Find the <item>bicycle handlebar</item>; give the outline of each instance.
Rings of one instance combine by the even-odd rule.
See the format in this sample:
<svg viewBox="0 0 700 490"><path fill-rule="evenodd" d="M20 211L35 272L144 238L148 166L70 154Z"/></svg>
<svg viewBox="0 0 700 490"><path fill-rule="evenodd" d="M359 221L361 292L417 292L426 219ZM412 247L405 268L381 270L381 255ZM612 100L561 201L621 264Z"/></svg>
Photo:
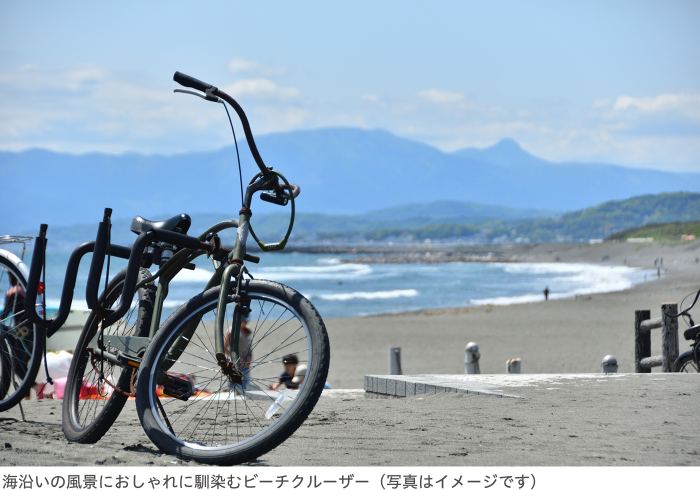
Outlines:
<svg viewBox="0 0 700 490"><path fill-rule="evenodd" d="M267 180L273 177L273 175L263 161L256 146L252 132L246 115L242 108L235 99L218 88L212 85L199 80L183 73L176 71L173 77L174 81L184 86L205 92L208 95L213 95L219 97L228 103L236 112L242 124L248 145L252 155L264 178Z"/></svg>
<svg viewBox="0 0 700 490"><path fill-rule="evenodd" d="M257 149L251 129L245 113L241 107L231 96L214 86L177 71L173 77L174 81L184 86L217 96L225 100L235 110L241 121L250 150L256 163L266 179L272 176L261 157Z"/></svg>
<svg viewBox="0 0 700 490"><path fill-rule="evenodd" d="M186 87L193 88L200 91L205 92L210 89L216 90L216 87L201 81L197 79L182 73L177 70L174 75L173 80L182 85Z"/></svg>
<svg viewBox="0 0 700 490"><path fill-rule="evenodd" d="M289 183L289 188L285 183L281 182L279 186L283 189L289 189L291 192L293 198L297 198L300 193L300 188L298 185Z"/></svg>
<svg viewBox="0 0 700 490"><path fill-rule="evenodd" d="M214 86L179 72L175 72L173 80L181 85L205 92L205 99L216 102L222 102L217 97L228 103L236 112L242 124L251 154L260 170L260 172L249 185L249 192L254 181L259 177L263 180L256 190L274 190L275 194L287 192L292 201L291 220L286 236L281 242L274 244L265 244L257 238L251 228L251 234L263 251L282 250L290 235L294 220L294 200L300 193L299 186L289 183L281 174L266 166L259 153L246 115L242 108L235 99L218 88ZM261 196L265 200L280 205L287 205L287 199L278 199L274 197L266 199ZM278 177L281 177L284 182L279 182ZM249 203L249 198L247 194L245 200Z"/></svg>

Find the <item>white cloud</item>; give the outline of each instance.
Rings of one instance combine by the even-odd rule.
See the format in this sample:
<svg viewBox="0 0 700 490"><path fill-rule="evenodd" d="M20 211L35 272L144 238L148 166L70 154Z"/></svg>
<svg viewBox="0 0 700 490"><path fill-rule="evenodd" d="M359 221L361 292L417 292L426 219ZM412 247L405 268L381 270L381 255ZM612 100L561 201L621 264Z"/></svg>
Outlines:
<svg viewBox="0 0 700 490"><path fill-rule="evenodd" d="M648 114L668 112L677 112L693 119L700 119L700 94L666 93L653 96L639 98L628 96L618 96L613 106L614 111L626 111L632 109Z"/></svg>
<svg viewBox="0 0 700 490"><path fill-rule="evenodd" d="M211 125L221 121L221 114L210 110L210 104L189 100L195 98L176 96L167 88L154 86L143 80L134 79L133 73L126 76L93 66L80 66L63 69L47 69L35 66L25 66L0 72L0 149L17 150L32 147L50 148L59 151L83 152L92 151L138 151L170 153L183 150L177 146L188 140L182 137L196 129L211 131Z"/></svg>
<svg viewBox="0 0 700 490"><path fill-rule="evenodd" d="M282 75L286 73L287 69L283 67L272 66L255 61L244 59L245 58L233 57L228 64L228 68L231 73L238 74L243 74L257 76L270 77Z"/></svg>
<svg viewBox="0 0 700 490"><path fill-rule="evenodd" d="M250 79L241 80L222 88L225 92L235 97L244 95L258 98L273 99L291 99L299 97L300 93L298 89L290 87L280 87L270 80L263 78Z"/></svg>
<svg viewBox="0 0 700 490"><path fill-rule="evenodd" d="M469 146L485 147L505 137L515 138L527 151L552 161L601 161L632 166L697 171L700 156L700 94L667 93L645 97L620 96L616 98L571 102L522 101L515 103L494 105L467 97L462 93L431 89L401 96L371 92L329 101L312 100L294 87L284 87L265 77L249 77L222 88L242 102L256 136L269 132L331 126L348 126L383 129L433 145L447 151ZM189 96L173 95L169 84L156 85L133 74L122 74L87 65L55 70L29 65L0 71L0 149L22 150L33 146L82 153L89 151L134 151L170 154L182 151L207 150L230 144L230 131L222 108Z"/></svg>
<svg viewBox="0 0 700 490"><path fill-rule="evenodd" d="M418 96L425 100L429 102L440 104L449 103L458 103L464 101L464 95L461 93L447 91L435 89L428 89L419 91Z"/></svg>

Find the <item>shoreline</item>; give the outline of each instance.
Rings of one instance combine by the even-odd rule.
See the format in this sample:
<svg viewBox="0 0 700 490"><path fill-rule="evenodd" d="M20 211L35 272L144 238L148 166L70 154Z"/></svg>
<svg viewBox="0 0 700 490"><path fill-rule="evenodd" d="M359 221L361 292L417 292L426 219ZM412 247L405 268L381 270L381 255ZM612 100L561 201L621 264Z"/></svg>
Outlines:
<svg viewBox="0 0 700 490"><path fill-rule="evenodd" d="M333 388L362 388L363 374L387 374L388 347L401 347L403 374L459 374L464 372L464 348L468 342L477 342L481 353L480 367L483 374L503 374L507 359L522 358L522 373L599 373L603 356L614 355L617 359L620 373L634 373L634 310L650 310L652 318L659 317L661 305L666 302L680 303L685 296L700 288L700 264L695 260L700 254L700 242L674 246L638 244L564 245L555 244L530 247L527 262L549 262L558 255L561 263L575 263L652 268L655 259L663 257L665 270L659 279L642 281L627 289L545 301L504 305L482 305L420 310L355 317L330 317L325 319L331 343L331 367L328 379ZM655 330L652 334L652 355L661 355L661 333ZM685 322L679 322L679 351L684 352L690 344L682 338Z"/></svg>

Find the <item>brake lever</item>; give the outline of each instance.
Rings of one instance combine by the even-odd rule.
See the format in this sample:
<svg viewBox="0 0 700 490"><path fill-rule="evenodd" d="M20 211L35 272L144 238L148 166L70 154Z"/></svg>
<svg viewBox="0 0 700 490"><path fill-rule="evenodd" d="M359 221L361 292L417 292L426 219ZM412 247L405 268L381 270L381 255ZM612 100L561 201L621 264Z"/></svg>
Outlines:
<svg viewBox="0 0 700 490"><path fill-rule="evenodd" d="M179 89L175 89L174 92L177 93L182 93L187 94L194 95L201 98L205 100L220 103L224 102L218 97L211 94L210 90L206 90L206 95L202 95L199 93L192 91L185 90Z"/></svg>

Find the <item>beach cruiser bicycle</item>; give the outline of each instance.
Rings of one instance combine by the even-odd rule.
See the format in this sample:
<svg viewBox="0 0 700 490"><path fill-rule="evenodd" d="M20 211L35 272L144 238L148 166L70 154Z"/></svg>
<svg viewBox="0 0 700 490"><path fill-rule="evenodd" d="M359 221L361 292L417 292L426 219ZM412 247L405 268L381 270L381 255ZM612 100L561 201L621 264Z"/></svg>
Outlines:
<svg viewBox="0 0 700 490"><path fill-rule="evenodd" d="M43 348L42 338L35 338L33 328L29 327L24 314L24 298L29 270L23 261L27 244L31 243L32 237L7 235L0 238L0 245L22 245L22 252L20 258L8 250L0 249L0 297L3 301L3 305L0 309L0 412L18 404L29 392L32 383L25 382L25 378L34 380L38 366L32 365L29 361L35 353L40 352Z"/></svg>
<svg viewBox="0 0 700 490"><path fill-rule="evenodd" d="M46 321L36 310L41 271L45 262L46 225L42 225L32 259L25 302L27 318L34 326L34 337L49 336L63 324L69 311L79 259L88 252L93 253L86 289L86 300L92 312L76 347L65 390L63 406L63 426L67 439L82 442L96 441L107 431L130 396L135 395L138 414L145 432L160 450L186 458L213 464L235 464L253 459L279 445L299 427L314 407L325 384L331 352L323 320L310 302L291 288L274 282L254 279L244 266L244 260L256 262L260 259L246 253L246 242L249 234L264 252L283 250L294 222L294 200L300 189L263 162L256 147L245 113L234 99L217 88L176 71L174 81L203 93L175 90L233 107L241 120L250 150L260 170L241 193L242 205L238 219L219 223L198 237L186 235L191 221L186 214L156 223L136 216L130 229L139 235L130 248L109 243L111 211L106 210L95 240L79 246L69 260L60 305L55 318ZM215 271L204 291L179 307L161 327L160 318L170 279L203 253L213 260ZM278 243L266 244L257 238L250 223L252 197L259 192L262 200L283 206L290 204L290 223L285 237ZM266 388L277 380L280 360L292 353L308 368L298 391L272 392ZM126 268L111 279L98 298L105 257L108 269L111 255L129 260ZM222 247L218 231L237 226L236 240L232 250ZM244 353L240 347L241 324L245 316L250 333ZM161 263L158 272L152 275L147 269L153 263Z"/></svg>
<svg viewBox="0 0 700 490"><path fill-rule="evenodd" d="M700 291L698 291L693 302L690 307L682 311L677 316L685 318L689 326L684 332L684 339L692 342L690 350L681 353L674 363L673 368L673 372L688 373L700 373L700 325L695 325L693 320L689 312L696 304L700 295Z"/></svg>

